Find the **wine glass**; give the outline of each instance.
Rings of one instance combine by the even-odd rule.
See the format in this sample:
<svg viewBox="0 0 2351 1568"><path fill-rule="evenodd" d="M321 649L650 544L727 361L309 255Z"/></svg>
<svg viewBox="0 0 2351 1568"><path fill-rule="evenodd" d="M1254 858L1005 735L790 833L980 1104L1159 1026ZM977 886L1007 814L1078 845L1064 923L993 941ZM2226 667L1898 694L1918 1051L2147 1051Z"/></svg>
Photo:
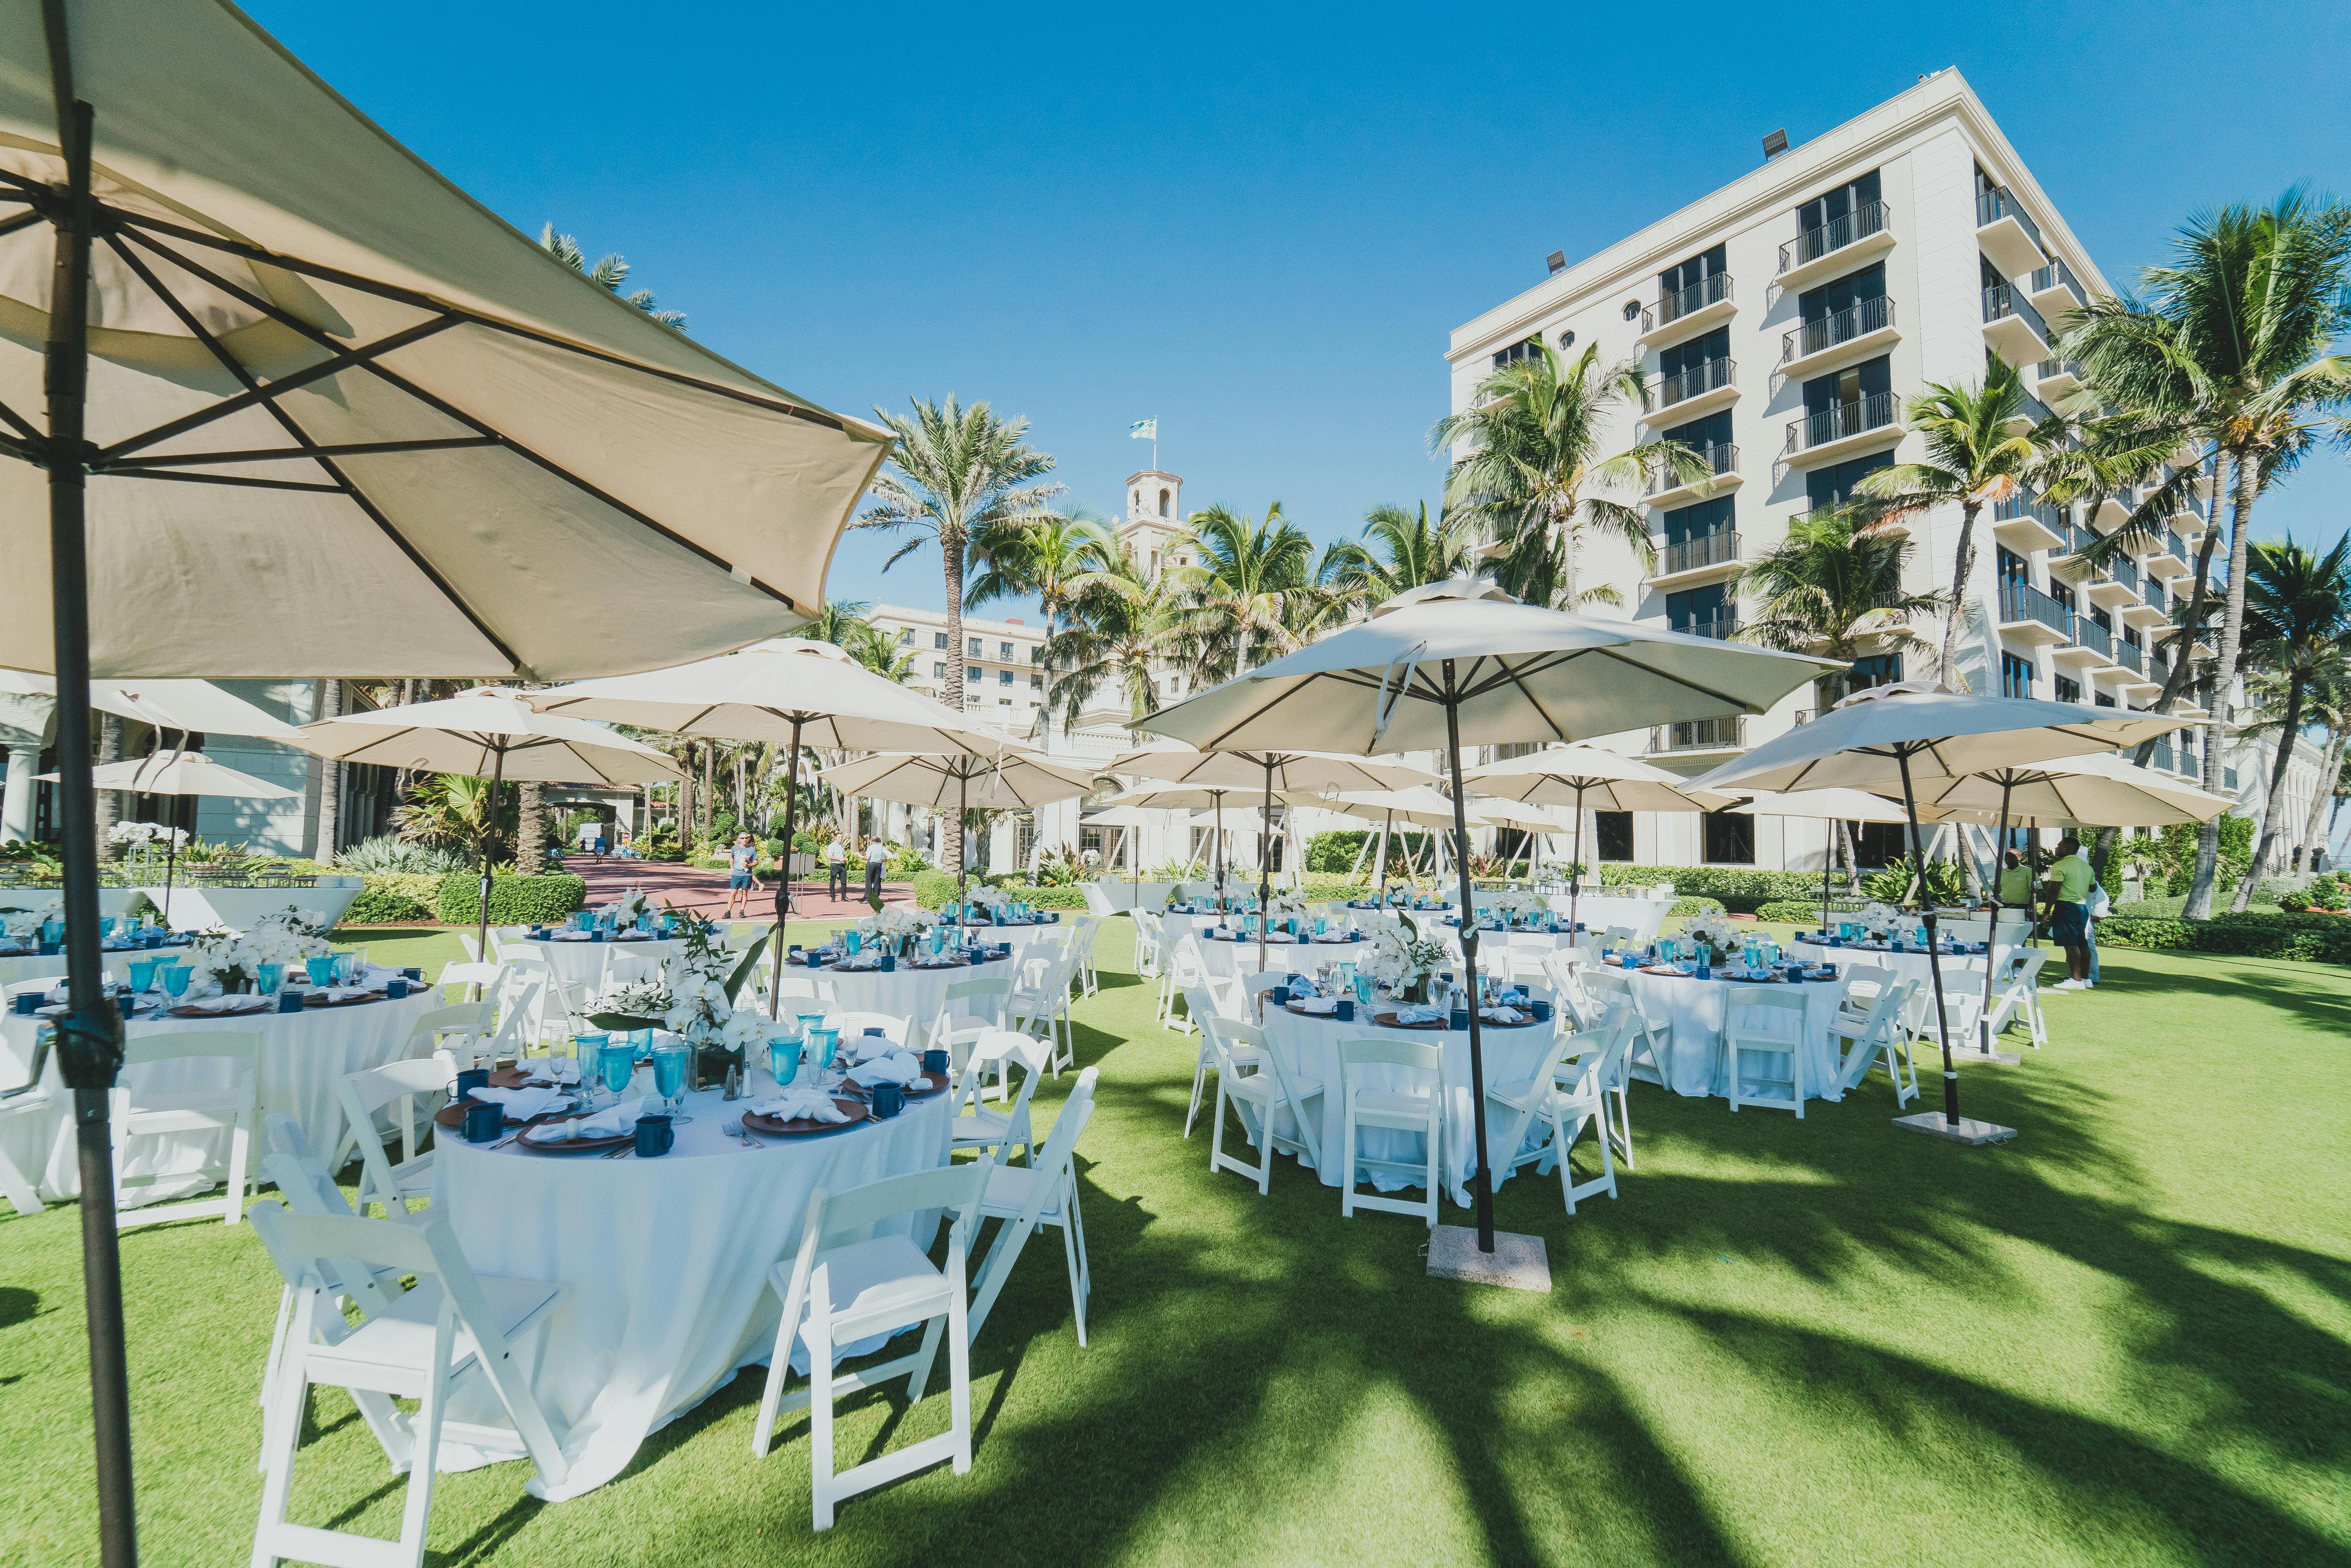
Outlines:
<svg viewBox="0 0 2351 1568"><path fill-rule="evenodd" d="M256 985L259 994L265 997L275 997L282 983L285 966L281 963L264 961L256 966ZM137 977L138 965L132 967L133 977ZM151 976L153 966L149 966Z"/></svg>
<svg viewBox="0 0 2351 1568"><path fill-rule="evenodd" d="M800 1061L802 1042L797 1036L778 1035L768 1040L768 1069L771 1077L779 1089L789 1085L796 1078Z"/></svg>
<svg viewBox="0 0 2351 1568"><path fill-rule="evenodd" d="M634 1051L624 1045L615 1048L607 1043L599 1052L599 1066L603 1085L617 1098L626 1092L633 1078L635 1069Z"/></svg>
<svg viewBox="0 0 2351 1568"><path fill-rule="evenodd" d="M664 1103L674 1123L684 1124L694 1119L683 1113L684 1093L690 1057L689 1048L682 1045L664 1045L653 1049L653 1059L655 1090Z"/></svg>
<svg viewBox="0 0 2351 1568"><path fill-rule="evenodd" d="M183 998L190 988L193 972L192 966L173 965L162 970L163 988L175 1004Z"/></svg>

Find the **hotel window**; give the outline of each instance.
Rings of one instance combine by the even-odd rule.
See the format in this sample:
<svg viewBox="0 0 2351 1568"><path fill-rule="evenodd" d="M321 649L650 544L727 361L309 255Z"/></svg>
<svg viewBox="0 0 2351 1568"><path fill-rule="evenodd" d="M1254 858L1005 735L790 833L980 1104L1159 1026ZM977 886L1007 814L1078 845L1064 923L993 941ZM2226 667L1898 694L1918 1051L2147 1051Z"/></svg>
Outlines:
<svg viewBox="0 0 2351 1568"><path fill-rule="evenodd" d="M976 659L984 656L984 646L983 640L977 637L968 637L967 650L967 657Z"/></svg>
<svg viewBox="0 0 2351 1568"><path fill-rule="evenodd" d="M1723 584L1713 584L1667 595L1667 608L1669 628L1675 632L1723 636L1736 609ZM1724 632L1714 631L1719 624L1724 627Z"/></svg>
<svg viewBox="0 0 2351 1568"><path fill-rule="evenodd" d="M2053 575L2050 580L2049 591L2050 597L2069 612L2078 612L2078 603L2075 592L2072 586Z"/></svg>
<svg viewBox="0 0 2351 1568"><path fill-rule="evenodd" d="M1009 686L1014 684L1014 672L1009 669L1005 669L998 672L999 685Z"/></svg>
<svg viewBox="0 0 2351 1568"><path fill-rule="evenodd" d="M2078 703L2082 701L2082 689L2078 682L2061 674L2053 677L2053 683L2056 700L2063 702Z"/></svg>
<svg viewBox="0 0 2351 1568"><path fill-rule="evenodd" d="M1009 641L1004 641L999 643L1000 653L999 657L1002 662L1012 662L1015 657L1015 644Z"/></svg>
<svg viewBox="0 0 2351 1568"><path fill-rule="evenodd" d="M2109 707L2116 706L2116 700L2113 695L2103 693L2095 695L2095 706Z"/></svg>
<svg viewBox="0 0 2351 1568"><path fill-rule="evenodd" d="M898 641L901 646L912 646L914 643L914 630L911 627L900 628Z"/></svg>
<svg viewBox="0 0 2351 1568"><path fill-rule="evenodd" d="M1800 319L1809 327L1885 295L1885 267L1880 263L1802 293L1799 298ZM1881 323L1857 327L1855 330L1821 343L1822 348L1844 337L1876 329ZM1808 338L1804 345L1808 350L1813 346Z"/></svg>
<svg viewBox="0 0 2351 1568"><path fill-rule="evenodd" d="M1804 410L1808 416L1817 416L1835 409L1852 410L1853 420L1874 416L1878 411L1870 407L1871 401L1891 392L1890 357L1881 356L1865 363L1805 382L1802 392Z"/></svg>
<svg viewBox="0 0 2351 1568"><path fill-rule="evenodd" d="M1846 679L1848 693L1898 682L1903 678L1902 654L1890 653L1868 655L1855 660L1849 667Z"/></svg>
<svg viewBox="0 0 2351 1568"><path fill-rule="evenodd" d="M2022 556L2002 547L1997 549L1996 559L1997 576L2001 582L2031 587L2029 565Z"/></svg>
<svg viewBox="0 0 2351 1568"><path fill-rule="evenodd" d="M1703 816L1703 858L1707 863L1753 864L1754 860L1753 829L1755 817L1725 810L1706 812Z"/></svg>
<svg viewBox="0 0 2351 1568"><path fill-rule="evenodd" d="M946 678L947 671L947 665L944 661L934 662L932 668L934 679L943 681Z"/></svg>
<svg viewBox="0 0 2351 1568"><path fill-rule="evenodd" d="M1506 348L1492 356L1492 366L1499 368L1521 360L1532 358L1539 350L1541 338L1538 335Z"/></svg>
<svg viewBox="0 0 2351 1568"><path fill-rule="evenodd" d="M1629 811L1599 811L1594 813L1595 828L1594 839L1596 858L1601 861L1628 862L1634 858L1634 834L1633 813Z"/></svg>
<svg viewBox="0 0 2351 1568"><path fill-rule="evenodd" d="M1727 270L1725 245L1719 245L1659 274L1660 297L1668 297L1701 282L1706 278Z"/></svg>
<svg viewBox="0 0 2351 1568"><path fill-rule="evenodd" d="M1041 690L1044 685L1043 676L1040 674L1030 674L1029 683L1032 689Z"/></svg>
<svg viewBox="0 0 2351 1568"><path fill-rule="evenodd" d="M1799 227L1805 230L1814 229L1862 208L1876 203L1882 198L1879 172L1873 170L1808 202L1800 208Z"/></svg>
<svg viewBox="0 0 2351 1568"><path fill-rule="evenodd" d="M1667 512L1664 519L1665 538L1669 548L1733 531L1736 526L1732 498L1727 496Z"/></svg>
<svg viewBox="0 0 2351 1568"><path fill-rule="evenodd" d="M1811 470L1804 475L1809 510L1822 510L1844 505L1856 498L1855 487L1865 476L1893 465L1895 453L1892 449Z"/></svg>
<svg viewBox="0 0 2351 1568"><path fill-rule="evenodd" d="M934 644L935 650L943 651L947 649L950 645L948 634L944 632L935 632L934 635Z"/></svg>
<svg viewBox="0 0 2351 1568"><path fill-rule="evenodd" d="M967 666L966 668L966 678L967 684L975 685L981 683L984 678L984 672L977 666Z"/></svg>
<svg viewBox="0 0 2351 1568"><path fill-rule="evenodd" d="M1668 381L1686 372L1701 369L1710 361L1729 358L1730 346L1729 329L1726 326L1685 341L1675 344L1660 351L1659 374L1661 381Z"/></svg>
<svg viewBox="0 0 2351 1568"><path fill-rule="evenodd" d="M2001 657L2001 675L2002 695L2013 697L2032 697L2036 670L2032 661L2003 651Z"/></svg>
<svg viewBox="0 0 2351 1568"><path fill-rule="evenodd" d="M1731 411L1725 409L1698 420L1669 429L1664 433L1664 439L1680 443L1703 455L1712 446L1730 444L1732 438Z"/></svg>

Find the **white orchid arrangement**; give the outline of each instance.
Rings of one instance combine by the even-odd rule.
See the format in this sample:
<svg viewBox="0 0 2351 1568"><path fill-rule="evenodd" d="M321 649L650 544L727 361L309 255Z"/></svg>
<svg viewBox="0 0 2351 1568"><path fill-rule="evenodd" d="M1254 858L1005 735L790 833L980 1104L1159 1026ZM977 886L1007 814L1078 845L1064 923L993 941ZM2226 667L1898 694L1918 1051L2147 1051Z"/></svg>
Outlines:
<svg viewBox="0 0 2351 1568"><path fill-rule="evenodd" d="M623 926L650 922L653 915L652 901L641 889L629 888L605 909L613 915L615 925Z"/></svg>
<svg viewBox="0 0 2351 1568"><path fill-rule="evenodd" d="M1427 978L1451 959L1449 949L1442 943L1420 937L1408 919L1379 926L1371 934L1370 951L1361 962L1362 969L1379 983L1399 991Z"/></svg>
<svg viewBox="0 0 2351 1568"><path fill-rule="evenodd" d="M903 938L910 940L919 938L925 935L933 923L931 915L924 912L892 906L886 906L875 914L858 922L854 927L862 940L888 943Z"/></svg>
<svg viewBox="0 0 2351 1568"><path fill-rule="evenodd" d="M769 1021L754 1005L736 1006L735 993L748 976L758 947L739 956L726 947L707 916L681 911L682 946L666 962L660 976L610 988L598 998L590 1019L601 1028L622 1030L650 1027L657 1023L698 1046L731 1051L742 1050L766 1039Z"/></svg>
<svg viewBox="0 0 2351 1568"><path fill-rule="evenodd" d="M1304 919L1309 917L1306 901L1295 889L1274 892L1268 904L1268 912L1271 918L1278 920L1291 918Z"/></svg>
<svg viewBox="0 0 2351 1568"><path fill-rule="evenodd" d="M986 911L1008 910L1016 901L1010 894L1003 889L984 884L968 889L966 901Z"/></svg>
<svg viewBox="0 0 2351 1568"><path fill-rule="evenodd" d="M1719 955L1738 949L1740 943L1740 935L1725 917L1709 914L1698 916L1686 922L1680 934L1686 939L1704 945Z"/></svg>
<svg viewBox="0 0 2351 1568"><path fill-rule="evenodd" d="M1391 873L1385 879L1384 884L1384 894L1386 901L1393 904L1408 902L1415 890L1415 885L1410 876Z"/></svg>
<svg viewBox="0 0 2351 1568"><path fill-rule="evenodd" d="M185 847L189 837L185 831L152 822L119 821L109 830L108 843L118 846L137 846L167 845L172 848Z"/></svg>
<svg viewBox="0 0 2351 1568"><path fill-rule="evenodd" d="M257 977L258 967L265 962L294 967L312 956L323 956L331 950L325 936L327 926L323 914L290 906L266 916L243 932L218 926L190 936L190 966L198 971L198 986L246 984Z"/></svg>
<svg viewBox="0 0 2351 1568"><path fill-rule="evenodd" d="M34 936L46 917L42 912L17 912L8 914L4 917L5 935L11 938L28 939Z"/></svg>
<svg viewBox="0 0 2351 1568"><path fill-rule="evenodd" d="M1519 919L1544 914L1550 907L1547 898L1530 888L1513 887L1489 895L1486 906L1488 910L1511 919Z"/></svg>
<svg viewBox="0 0 2351 1568"><path fill-rule="evenodd" d="M1896 910L1882 902L1874 901L1865 907L1859 915L1859 923L1873 937L1883 938L1891 931L1899 917Z"/></svg>

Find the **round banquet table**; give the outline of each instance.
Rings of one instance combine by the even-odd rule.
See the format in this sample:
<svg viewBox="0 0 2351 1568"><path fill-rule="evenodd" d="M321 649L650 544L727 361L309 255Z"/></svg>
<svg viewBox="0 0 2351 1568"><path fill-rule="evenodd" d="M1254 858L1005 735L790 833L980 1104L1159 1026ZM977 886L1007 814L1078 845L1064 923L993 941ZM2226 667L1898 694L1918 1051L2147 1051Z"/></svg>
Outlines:
<svg viewBox="0 0 2351 1568"><path fill-rule="evenodd" d="M1389 1027L1368 1021L1361 1010L1352 1022L1295 1013L1269 1004L1263 1010L1266 1035L1296 1092L1305 1095L1316 1083L1324 1086L1316 1134L1320 1154L1319 1176L1326 1186L1342 1186L1348 1161L1343 1145L1343 1115L1339 1044L1347 1038L1389 1038L1442 1046L1445 1106L1443 1174L1455 1204L1469 1206L1468 1182L1474 1172L1474 1116L1467 1031ZM1522 1083L1544 1070L1560 1040L1555 1022L1510 1028L1481 1024L1484 1078L1489 1088ZM1425 1161L1424 1136L1416 1133L1364 1128L1358 1131L1358 1148L1365 1159ZM1372 1065L1360 1071L1358 1082L1367 1088L1409 1091L1426 1088L1426 1078L1405 1068ZM1509 1150L1510 1124L1488 1107L1489 1162L1499 1184ZM1373 1177L1376 1188L1393 1191L1413 1183L1383 1171ZM1290 1124L1286 1116L1277 1126L1286 1132Z"/></svg>
<svg viewBox="0 0 2351 1568"><path fill-rule="evenodd" d="M1729 988L1770 982L1661 975L1637 968L1628 972L1636 1001L1648 1022L1666 1030L1670 1040L1665 1086L1680 1095L1698 1097L1727 1095L1729 1084L1728 1054L1722 1046ZM1801 1057L1807 1098L1842 1100L1839 1081L1841 1053L1827 1033L1846 988L1843 977L1836 980L1788 985L1802 993L1806 1007ZM1751 1009L1764 1015L1754 1020L1758 1028L1771 1028L1765 1009Z"/></svg>
<svg viewBox="0 0 2351 1568"><path fill-rule="evenodd" d="M261 1119L279 1112L291 1117L322 1155L335 1148L344 1124L336 1088L343 1075L384 1064L401 1056L418 1019L444 1004L429 986L404 998L308 1009L298 1015L271 1012L212 1019L137 1018L126 1025L128 1036L213 1030L257 1032L263 1040L257 1115L248 1168L258 1181L259 1162L267 1146ZM0 1119L0 1136L10 1157L48 1200L72 1199L79 1191L70 1092L63 1085L54 1049L44 1073L48 1088L46 1110ZM224 1162L227 1132L147 1135L131 1142L123 1168L126 1175L167 1175ZM125 1068L124 1082L134 1093L226 1086L231 1070L215 1063L190 1060ZM42 1019L11 1014L0 1019L0 1081L12 1087L28 1078ZM167 1182L131 1189L131 1201L144 1203L185 1194Z"/></svg>
<svg viewBox="0 0 2351 1568"><path fill-rule="evenodd" d="M685 947L682 939L648 938L640 940L608 939L604 941L524 938L509 940L503 946L509 949L520 949L544 961L561 985L600 990L607 985L615 956L625 955L629 959L657 971ZM715 929L723 937L727 928L722 925Z"/></svg>
<svg viewBox="0 0 2351 1568"><path fill-rule="evenodd" d="M1902 953L1849 944L1840 946L1798 941L1789 945L1788 953L1812 961L1835 963L1843 973L1847 966L1873 967L1889 971L1896 981L1917 980L1917 987L1905 1021L1915 1030L1923 1030L1932 1017L1933 980L1927 954L1914 949ZM1940 955L1939 965L1947 1000L1953 1000L1961 993L1981 998L1986 959L1982 954L1957 955L1946 951ZM2004 964L2018 946L2001 943L1995 956Z"/></svg>
<svg viewBox="0 0 2351 1568"><path fill-rule="evenodd" d="M839 1009L878 1013L909 1019L914 1033L909 1044L923 1037L946 1004L946 991L953 985L968 980L1016 978L1019 956L1013 957L932 968L915 966L902 960L894 971L885 973L878 969L850 970L786 965L785 977L804 976L830 983Z"/></svg>
<svg viewBox="0 0 2351 1568"><path fill-rule="evenodd" d="M768 1281L769 1266L796 1253L812 1189L835 1193L948 1163L953 1093L914 1101L895 1118L796 1139L768 1137L755 1149L726 1134L722 1124L774 1087L764 1069L754 1069L754 1095L728 1103L716 1089L691 1093L672 1152L655 1160L528 1153L517 1143L500 1147L440 1141L434 1165L433 1213L447 1217L471 1266L481 1273L568 1284L573 1290L525 1349L535 1392L565 1430L569 1476L559 1488L534 1477L528 1490L553 1501L599 1488L626 1469L646 1437L713 1394L741 1367L768 1361L782 1306ZM444 1444L442 1469L462 1469L511 1456ZM452 1419L491 1419L478 1391L452 1400Z"/></svg>
<svg viewBox="0 0 2351 1568"><path fill-rule="evenodd" d="M1325 962L1362 961L1370 947L1370 942L1278 939L1269 937L1265 954L1265 971L1311 973ZM1204 929L1195 935L1207 973L1218 978L1259 973L1257 936L1219 937Z"/></svg>
<svg viewBox="0 0 2351 1568"><path fill-rule="evenodd" d="M0 954L0 989L39 979L61 979L66 974L67 957L62 953L46 956L31 954L14 956ZM154 949L139 948L108 949L102 955L104 968L114 972L119 981L128 982L127 965L132 961L142 961L151 957L175 963L186 963L193 949L183 944Z"/></svg>

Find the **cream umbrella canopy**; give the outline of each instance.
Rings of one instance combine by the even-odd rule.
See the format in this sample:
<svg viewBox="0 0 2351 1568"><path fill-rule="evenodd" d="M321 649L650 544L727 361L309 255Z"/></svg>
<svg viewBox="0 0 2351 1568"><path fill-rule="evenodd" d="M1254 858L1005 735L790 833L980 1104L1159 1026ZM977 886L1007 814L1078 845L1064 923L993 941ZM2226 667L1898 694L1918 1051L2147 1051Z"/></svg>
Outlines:
<svg viewBox="0 0 2351 1568"><path fill-rule="evenodd" d="M1838 821L1899 822L1906 821L1903 806L1882 796L1854 789L1827 788L1788 793L1760 792L1745 802L1727 809L1737 814L1815 819L1826 823ZM1824 844L1822 904L1823 932L1827 926L1831 894L1832 857Z"/></svg>
<svg viewBox="0 0 2351 1568"><path fill-rule="evenodd" d="M291 799L298 793L214 762L201 753L175 751L93 768L91 776L93 787L129 793L252 799ZM178 829L166 830L167 861L161 915L168 924L175 870ZM59 774L37 775L43 781L57 782Z"/></svg>
<svg viewBox="0 0 2351 1568"><path fill-rule="evenodd" d="M1465 771L1464 782L1477 793L1520 801L1572 808L1574 816L1570 920L1574 925L1580 896L1583 812L1589 797L1591 809L1604 810L1693 811L1702 808L1683 791L1684 777L1593 745L1554 747Z"/></svg>
<svg viewBox="0 0 2351 1568"><path fill-rule="evenodd" d="M298 728L207 681L190 679L91 682L89 706L163 730L259 737L291 743ZM0 669L0 691L55 697L56 683L51 675Z"/></svg>
<svg viewBox="0 0 2351 1568"><path fill-rule="evenodd" d="M1458 838L1468 839L1460 752L1464 745L1563 741L1665 722L1761 711L1833 666L1824 661L1520 603L1489 580L1458 578L1397 595L1360 622L1195 697L1137 721L1135 727L1220 752L1281 744L1368 755L1398 750L1439 750L1449 759ZM1478 1166L1473 1184L1479 1252L1494 1253L1480 1021L1473 1007L1468 1035ZM1476 923L1465 920L1461 934L1468 973L1477 974ZM1466 860L1458 868L1462 908L1473 904Z"/></svg>

